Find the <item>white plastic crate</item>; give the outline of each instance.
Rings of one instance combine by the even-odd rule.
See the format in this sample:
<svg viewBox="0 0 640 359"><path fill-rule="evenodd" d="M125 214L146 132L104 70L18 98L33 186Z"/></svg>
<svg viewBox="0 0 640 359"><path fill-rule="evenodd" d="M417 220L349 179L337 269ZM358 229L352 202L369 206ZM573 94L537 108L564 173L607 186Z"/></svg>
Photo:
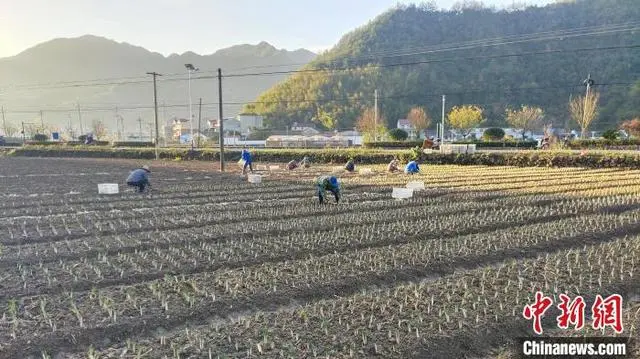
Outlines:
<svg viewBox="0 0 640 359"><path fill-rule="evenodd" d="M476 144L442 144L440 147L440 152L444 154L460 154L458 153L467 154L472 154L476 152Z"/></svg>
<svg viewBox="0 0 640 359"><path fill-rule="evenodd" d="M373 171L371 168L363 168L359 170L360 175L367 176L373 175L374 172Z"/></svg>
<svg viewBox="0 0 640 359"><path fill-rule="evenodd" d="M98 190L99 194L118 194L119 192L119 184L106 183L104 184L98 184Z"/></svg>
<svg viewBox="0 0 640 359"><path fill-rule="evenodd" d="M250 183L254 183L256 184L261 183L262 179L262 176L260 175L249 174L248 177L248 182Z"/></svg>
<svg viewBox="0 0 640 359"><path fill-rule="evenodd" d="M408 189L412 189L415 191L425 190L425 185L424 181L411 181L407 183L406 188Z"/></svg>
<svg viewBox="0 0 640 359"><path fill-rule="evenodd" d="M270 165L269 168L270 171L276 171L280 169L280 166L276 165Z"/></svg>
<svg viewBox="0 0 640 359"><path fill-rule="evenodd" d="M413 189L403 188L393 188L392 194L392 198L399 199L405 199L412 198L413 196Z"/></svg>

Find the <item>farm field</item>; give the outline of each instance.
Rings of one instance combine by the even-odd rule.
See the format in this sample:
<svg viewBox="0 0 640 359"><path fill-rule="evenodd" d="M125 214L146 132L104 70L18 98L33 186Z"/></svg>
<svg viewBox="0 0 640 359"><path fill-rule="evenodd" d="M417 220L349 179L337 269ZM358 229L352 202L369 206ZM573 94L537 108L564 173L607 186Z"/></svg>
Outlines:
<svg viewBox="0 0 640 359"><path fill-rule="evenodd" d="M220 174L211 163L151 162L153 190L150 194L97 195L97 183L120 183L141 162L118 160L0 158L0 358L370 358L422 358L509 357L514 338L533 334L532 322L523 318L523 309L539 290L557 300L559 294L582 295L590 305L596 295L621 294L624 300L623 336L637 338L640 315L640 170L423 166L421 175L383 174L383 166L367 166L377 172L373 175L340 174L345 198L339 205L318 206L312 181L319 174L332 173L333 166L315 166L305 171L266 171L262 184L248 184L231 162L228 173ZM409 200L392 200L391 187L404 185L410 180L423 180L427 187ZM561 335L555 328L554 308L544 319L545 335ZM604 332L586 329L570 335L600 335ZM617 335L610 327L603 335Z"/></svg>

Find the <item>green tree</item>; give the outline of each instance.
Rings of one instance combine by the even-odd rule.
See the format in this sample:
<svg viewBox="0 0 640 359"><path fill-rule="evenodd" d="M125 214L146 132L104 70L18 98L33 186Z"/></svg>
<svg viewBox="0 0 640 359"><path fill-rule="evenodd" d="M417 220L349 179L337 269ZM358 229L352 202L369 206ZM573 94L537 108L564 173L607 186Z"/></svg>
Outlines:
<svg viewBox="0 0 640 359"><path fill-rule="evenodd" d="M503 139L505 135L505 131L501 128L489 128L483 132L482 139L488 141L499 141Z"/></svg>
<svg viewBox="0 0 640 359"><path fill-rule="evenodd" d="M451 126L452 127L460 132L464 137L468 136L472 129L477 128L483 119L483 111L480 107L472 105L466 105L462 106L457 106L451 109L448 115L448 121Z"/></svg>
<svg viewBox="0 0 640 359"><path fill-rule="evenodd" d="M408 133L402 129L396 128L389 130L388 133L389 138L395 141L405 141L408 137Z"/></svg>
<svg viewBox="0 0 640 359"><path fill-rule="evenodd" d="M506 109L506 119L509 124L513 127L522 130L522 138L524 141L525 137L526 131L539 127L544 116L544 112L541 108L530 106L523 105L519 110Z"/></svg>
<svg viewBox="0 0 640 359"><path fill-rule="evenodd" d="M603 132L602 136L604 139L614 141L612 140L617 140L619 136L619 134L617 130L610 129Z"/></svg>

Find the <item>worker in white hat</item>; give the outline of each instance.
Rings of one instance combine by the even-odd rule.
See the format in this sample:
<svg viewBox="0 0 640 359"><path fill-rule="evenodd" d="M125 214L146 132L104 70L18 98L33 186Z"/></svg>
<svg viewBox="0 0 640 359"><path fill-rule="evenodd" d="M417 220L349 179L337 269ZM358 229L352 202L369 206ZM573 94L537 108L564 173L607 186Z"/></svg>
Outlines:
<svg viewBox="0 0 640 359"><path fill-rule="evenodd" d="M151 187L151 185L148 178L148 174L151 172L148 166L145 165L140 168L136 169L130 173L126 181L128 186L137 187L137 192L143 193L146 186Z"/></svg>

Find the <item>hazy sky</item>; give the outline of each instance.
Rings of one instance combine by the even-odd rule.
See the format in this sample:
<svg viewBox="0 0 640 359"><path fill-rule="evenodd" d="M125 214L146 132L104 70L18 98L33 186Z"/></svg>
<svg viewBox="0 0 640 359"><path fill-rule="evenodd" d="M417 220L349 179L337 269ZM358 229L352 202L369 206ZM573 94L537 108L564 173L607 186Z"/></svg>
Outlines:
<svg viewBox="0 0 640 359"><path fill-rule="evenodd" d="M306 48L316 51L328 48L335 44L343 34L363 24L399 2L395 0L0 0L0 57L12 56L36 44L58 37L72 37L91 34L137 45L167 55L191 50L200 54L209 54L218 49L241 43L255 43L266 41L279 48L293 49ZM483 0L485 4L500 7L511 4L514 0ZM435 0L439 8L449 8L457 0ZM553 0L525 0L527 4L544 5Z"/></svg>

